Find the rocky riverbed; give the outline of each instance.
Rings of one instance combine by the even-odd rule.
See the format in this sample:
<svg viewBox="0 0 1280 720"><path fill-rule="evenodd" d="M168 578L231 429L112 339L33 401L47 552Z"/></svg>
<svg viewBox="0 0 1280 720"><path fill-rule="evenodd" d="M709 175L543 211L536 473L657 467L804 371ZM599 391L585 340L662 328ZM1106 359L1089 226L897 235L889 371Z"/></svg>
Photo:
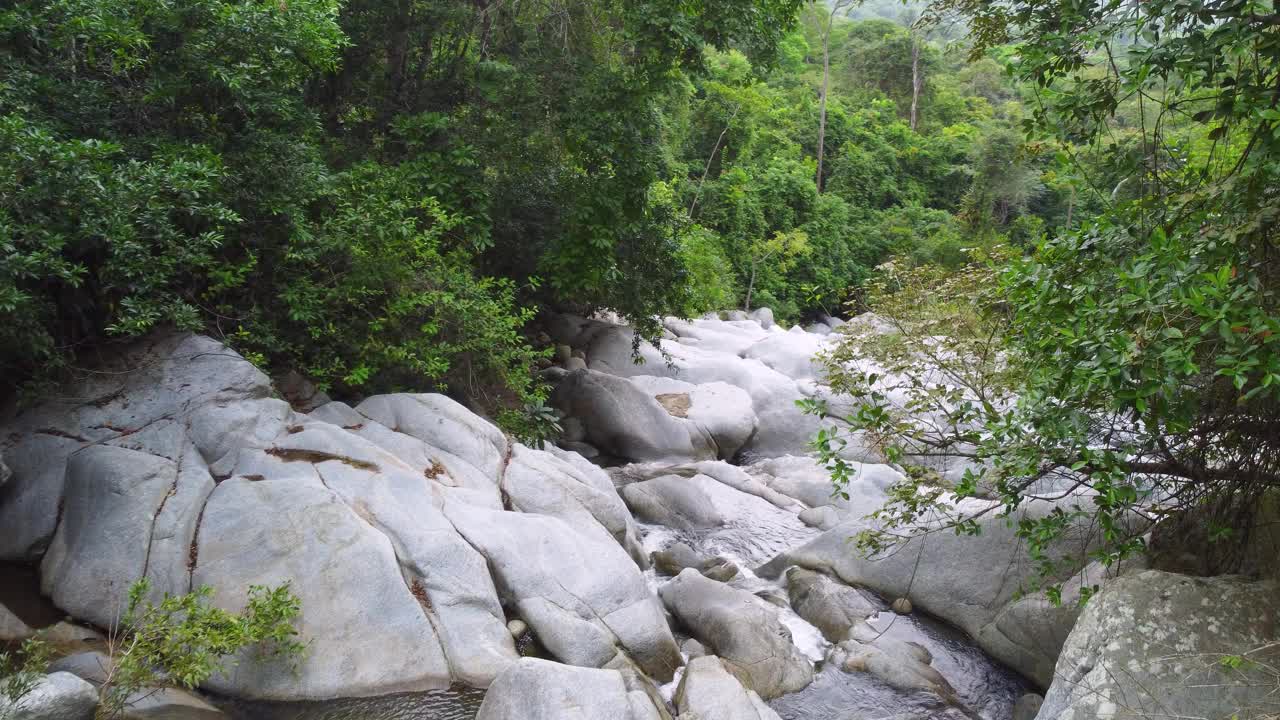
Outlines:
<svg viewBox="0 0 1280 720"><path fill-rule="evenodd" d="M8 473L0 474L0 561L36 568L42 595L87 633L112 627L130 582L147 576L158 594L211 585L216 603L238 609L249 586L290 582L304 607L299 628L309 647L296 672L245 657L201 689L207 698L172 693L172 717L517 719L594 718L725 720L908 718L1032 718L1047 688L1042 720L1088 716L1114 699L1140 701L1145 690L1104 671L1142 660L1157 638L1133 612L1154 612L1156 626L1184 625L1196 602L1224 590L1233 601L1211 633L1185 633L1177 642L1180 653L1269 641L1277 632L1267 583L1192 580L1153 571L1113 584L1099 566L1066 572L1067 603L1024 592L1035 572L1007 521L987 514L979 537L929 534L876 559L858 556L849 542L900 475L867 447L848 451L859 468L847 498L833 498L827 472L806 451L818 421L798 410L797 399L827 396L813 358L841 323L833 320L818 331L779 328L763 310L726 319L668 320L661 349L640 345L643 364L634 363L630 328L601 320L561 316L549 324L561 364L548 370L566 431L559 447L527 448L447 396L431 394L384 394L350 406L269 378L231 350L204 336L168 335L137 344L44 404L12 415L0 430ZM92 712L91 648L71 647L36 699ZM0 609L1 640L19 640L53 619ZM1107 587L1081 620L1071 593L1103 581ZM1071 499L1031 500L1020 512L1040 515ZM1063 557L1089 549L1084 528L1061 547ZM957 510L979 514L987 505L968 499ZM1169 593L1138 601L1153 585ZM1250 700L1243 689L1220 702Z"/></svg>

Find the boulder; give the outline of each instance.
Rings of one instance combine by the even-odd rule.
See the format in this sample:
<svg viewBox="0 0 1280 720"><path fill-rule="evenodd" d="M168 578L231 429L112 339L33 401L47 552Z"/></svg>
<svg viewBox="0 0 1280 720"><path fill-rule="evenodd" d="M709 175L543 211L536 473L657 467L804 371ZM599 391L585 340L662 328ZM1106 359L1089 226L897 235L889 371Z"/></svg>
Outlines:
<svg viewBox="0 0 1280 720"><path fill-rule="evenodd" d="M689 661L705 656L709 654L704 646L700 642L692 638L688 638L680 646L681 652Z"/></svg>
<svg viewBox="0 0 1280 720"><path fill-rule="evenodd" d="M841 515L835 507L828 505L817 507L809 508L800 512L797 517L806 525L822 530L828 530L837 525L841 519Z"/></svg>
<svg viewBox="0 0 1280 720"><path fill-rule="evenodd" d="M810 456L783 456L757 462L748 467L748 471L765 482L774 491L797 500L812 508L831 506L846 514L866 515L881 507L887 498L887 488L906 479L900 472L888 465L868 462L856 462L851 464L853 472L850 482L839 489L846 497L837 493L832 481L831 470Z"/></svg>
<svg viewBox="0 0 1280 720"><path fill-rule="evenodd" d="M98 695L94 686L70 673L56 672L42 677L31 691L15 702L0 693L0 716L8 720L93 720L98 702Z"/></svg>
<svg viewBox="0 0 1280 720"><path fill-rule="evenodd" d="M100 686L106 682L114 668L115 661L106 653L99 651L87 651L66 656L51 663L48 668L49 672L66 672L74 675L96 686Z"/></svg>
<svg viewBox="0 0 1280 720"><path fill-rule="evenodd" d="M1275 692L1275 664L1280 658L1280 613L1275 602L1280 586L1275 580L1251 581L1239 576L1200 578L1156 571L1147 571L1110 581L1085 607L1058 658L1055 676L1037 716L1038 720L1063 720L1086 717L1137 718L1157 713L1164 717L1243 718L1273 717L1280 709L1280 701Z"/></svg>
<svg viewBox="0 0 1280 720"><path fill-rule="evenodd" d="M184 437L185 416L206 405L223 405L265 398L272 392L268 378L237 354L209 338L185 334L148 337L127 346L86 379L59 389L58 398L25 410L0 427L0 437L6 438L5 456L14 475L5 486L4 500L0 505L0 560L28 561L40 558L54 536L67 477L67 458L82 448L106 445L139 451L172 460L182 455L190 442Z"/></svg>
<svg viewBox="0 0 1280 720"><path fill-rule="evenodd" d="M906 643L886 647L877 642L862 642L858 640L848 640L839 645L839 652L843 654L839 664L846 672L866 672L878 678L893 688L903 692L930 692L950 702L955 702L955 691L947 680L930 665L931 659L926 651L918 646L912 648Z"/></svg>
<svg viewBox="0 0 1280 720"><path fill-rule="evenodd" d="M1012 720L1034 720L1039 712L1044 700L1043 696L1035 693L1028 693L1023 695L1015 702L1012 713Z"/></svg>
<svg viewBox="0 0 1280 720"><path fill-rule="evenodd" d="M701 436L703 443L713 448L715 457L731 460L756 430L757 420L750 397L745 390L723 382L709 382L696 385L671 378L656 376L633 376L630 381L650 394L672 415L687 420L691 431Z"/></svg>
<svg viewBox="0 0 1280 720"><path fill-rule="evenodd" d="M469 543L486 557L501 594L528 624L544 647L563 662L584 667L602 667L614 662L620 653L630 657L646 674L661 681L669 681L680 662L679 650L661 609L637 567L618 544L607 538L579 533L560 519L541 515L494 511L454 502L446 502L445 513Z"/></svg>
<svg viewBox="0 0 1280 720"><path fill-rule="evenodd" d="M607 473L577 455L554 448L548 451L534 450L516 443L502 481L502 486L511 509L557 517L584 533L598 533L619 543L637 562L646 563L645 553L638 539L634 522Z"/></svg>
<svg viewBox="0 0 1280 720"><path fill-rule="evenodd" d="M178 481L177 463L157 455L109 445L92 445L72 455L67 463L66 480L62 520L41 566L42 591L62 610L105 628L114 625L125 608L119 603L134 580L148 575L153 524ZM177 590L175 586L166 583L163 590Z"/></svg>
<svg viewBox="0 0 1280 720"><path fill-rule="evenodd" d="M126 704L120 716L121 720L227 720L228 716L218 709L194 694L177 688L144 688L126 698Z"/></svg>
<svg viewBox="0 0 1280 720"><path fill-rule="evenodd" d="M610 454L639 461L715 458L716 452L705 437L684 418L673 414L652 395L626 379L591 371L579 371L567 375L557 385L551 401L568 416L579 418L586 429L586 438L589 443Z"/></svg>
<svg viewBox="0 0 1280 720"><path fill-rule="evenodd" d="M328 395L318 390L314 384L296 371L290 370L275 380L275 385L280 394L295 411L307 413L331 401Z"/></svg>
<svg viewBox="0 0 1280 720"><path fill-rule="evenodd" d="M354 408L362 415L396 432L408 435L456 456L480 471L487 478L499 478L507 456L508 444L504 434L496 426L473 413L452 399L438 394L401 394L372 396Z"/></svg>
<svg viewBox="0 0 1280 720"><path fill-rule="evenodd" d="M767 699L800 690L813 680L813 669L809 662L793 643L790 631L780 621L776 610L749 593L708 579L692 569L687 569L659 589L662 600L675 617L700 641L723 660L725 667L745 685Z"/></svg>
<svg viewBox="0 0 1280 720"><path fill-rule="evenodd" d="M831 334L832 328L825 323L815 322L804 327L804 329L808 334L823 336Z"/></svg>
<svg viewBox="0 0 1280 720"><path fill-rule="evenodd" d="M635 335L630 328L620 327L598 332L587 349L588 364L591 369L620 377L655 375L673 378L694 384L724 382L746 390L757 418L757 430L743 450L763 457L804 451L820 424L817 418L806 414L796 406L796 401L808 397L795 380L765 365L758 360L739 357L731 348L716 348L688 343L691 338L681 338L678 342L663 341L660 350L644 344L640 345L640 365L633 362L631 338ZM735 341L743 350L766 335L757 327L758 337L743 336ZM729 324L718 321L699 321L722 326Z"/></svg>
<svg viewBox="0 0 1280 720"><path fill-rule="evenodd" d="M712 656L703 656L691 660L686 667L674 697L680 720L780 720L779 716L767 706L757 693L744 687L733 675L726 671L719 658Z"/></svg>
<svg viewBox="0 0 1280 720"><path fill-rule="evenodd" d="M829 642L838 643L847 640L850 630L878 612L879 608L855 589L837 582L825 575L798 567L792 567L786 573L790 604L797 614L818 628Z"/></svg>
<svg viewBox="0 0 1280 720"><path fill-rule="evenodd" d="M650 695L637 685L644 681L619 670L573 667L535 658L523 658L501 674L489 689L479 710L476 720L660 720L670 720L665 710L655 705Z"/></svg>
<svg viewBox="0 0 1280 720"><path fill-rule="evenodd" d="M770 334L753 344L741 354L745 358L758 360L766 366L792 379L819 379L825 377L825 371L821 363L815 356L828 347L829 341L820 335L798 331L792 332Z"/></svg>
<svg viewBox="0 0 1280 720"><path fill-rule="evenodd" d="M34 635L35 631L3 605L0 603L0 643L7 642L16 642L24 640Z"/></svg>
<svg viewBox="0 0 1280 720"><path fill-rule="evenodd" d="M622 488L622 496L635 515L647 521L682 530L701 530L724 525L726 518L712 500L705 484L717 482L704 475L699 474L689 478L676 475L665 475L653 479L626 485Z"/></svg>
<svg viewBox="0 0 1280 720"><path fill-rule="evenodd" d="M761 307L750 313L750 318L758 323L763 329L768 330L775 326L775 322L774 315L771 309L766 307Z"/></svg>
<svg viewBox="0 0 1280 720"><path fill-rule="evenodd" d="M241 475L222 482L212 494L203 512L192 584L214 587L213 603L235 609L245 606L247 589L253 585L275 586L288 581L301 602L299 634L310 643L295 672L284 662L260 660L248 649L226 675L213 677L207 687L219 692L253 698L284 700L366 695L401 690L424 690L448 687L453 679L445 652L428 616L430 611L406 582L391 542L323 483L318 466L303 460L287 462L266 455L254 479ZM332 460L320 464L342 466L342 461ZM497 622L508 644L511 639Z"/></svg>
<svg viewBox="0 0 1280 720"><path fill-rule="evenodd" d="M956 506L955 513L975 515L982 532L976 535L958 535L952 532L931 532L902 541L884 553L870 557L850 551L849 539L873 525L861 518L849 516L845 521L805 545L783 553L756 571L763 577L775 577L792 565L825 572L851 585L869 588L883 597L908 598L911 604L962 629L976 639L981 647L998 659L1022 670L1038 682L1048 682L1039 669L1045 664L1027 661L1032 656L1052 658L1057 648L1041 646L1041 639L1070 629L1070 613L1024 605L1022 614L1001 616L1037 578L1037 570L1016 535L1016 523L989 510L989 502L968 499ZM1050 555L1063 568L1079 562L1097 540L1082 526L1072 526ZM1055 503L1033 499L1020 508L1017 516L1042 517L1053 510ZM1077 500L1070 498L1058 502L1068 511ZM1066 581L1070 576L1065 572L1055 580Z"/></svg>

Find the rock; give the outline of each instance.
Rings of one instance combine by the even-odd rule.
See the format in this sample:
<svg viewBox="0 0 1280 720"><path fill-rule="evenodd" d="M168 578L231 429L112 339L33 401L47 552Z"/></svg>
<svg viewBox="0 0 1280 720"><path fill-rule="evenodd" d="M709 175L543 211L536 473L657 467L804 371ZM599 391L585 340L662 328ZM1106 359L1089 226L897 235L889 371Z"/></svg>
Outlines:
<svg viewBox="0 0 1280 720"><path fill-rule="evenodd" d="M819 629L827 640L836 643L846 640L851 629L878 612L878 608L855 589L839 583L822 574L796 567L792 567L786 573L790 602L796 613Z"/></svg>
<svg viewBox="0 0 1280 720"><path fill-rule="evenodd" d="M686 544L682 542L677 542L664 549L653 553L651 557L653 566L658 572L672 576L677 575L686 568L702 569L710 559L698 553Z"/></svg>
<svg viewBox="0 0 1280 720"><path fill-rule="evenodd" d="M528 632L528 625L523 621L519 619L513 619L507 623L508 630L514 639L518 640Z"/></svg>
<svg viewBox="0 0 1280 720"><path fill-rule="evenodd" d="M40 630L42 639L57 647L66 648L78 648L82 646L92 646L105 644L106 638L96 630L64 621L60 621L52 626Z"/></svg>
<svg viewBox="0 0 1280 720"><path fill-rule="evenodd" d="M771 309L766 307L757 308L757 309L750 314L751 319L755 320L763 329L768 330L774 326L775 322L773 313Z"/></svg>
<svg viewBox="0 0 1280 720"><path fill-rule="evenodd" d="M884 597L903 598L909 593L913 609L922 610L955 625L972 636L987 653L1021 670L1037 682L1049 682L1045 669L1056 655L1056 647L1044 645L1044 638L1053 637L1071 627L1071 609L1061 612L1027 602L1018 605L1022 588L1036 580L1037 570L1016 536L1016 525L990 511L977 519L981 532L975 536L933 532L907 540L880 555L869 557L849 550L849 539L873 525L861 518L848 516L844 521L803 546L784 553L756 570L761 577L775 577L792 565L825 572L849 584L867 588ZM1097 542L1083 526L1071 526L1049 555L1061 567L1071 567ZM1030 518L1043 517L1054 509L1055 503L1037 500L1025 503L1018 516ZM961 514L976 514L991 506L986 501L966 500L954 512ZM1076 500L1068 498L1057 503L1069 512ZM1011 606L1027 612L1006 615ZM1065 581L1070 577L1065 573L1056 580Z"/></svg>
<svg viewBox="0 0 1280 720"><path fill-rule="evenodd" d="M827 505L823 506L805 509L798 514L798 518L807 525L822 530L826 530L830 529L839 523L841 518L840 513L832 506Z"/></svg>
<svg viewBox="0 0 1280 720"><path fill-rule="evenodd" d="M630 686L624 671L574 667L532 658L523 658L498 677L486 694L475 720L591 720L608 718L612 720L669 720L669 716L655 705L649 695L632 680Z"/></svg>
<svg viewBox="0 0 1280 720"><path fill-rule="evenodd" d="M715 451L701 434L686 419L672 415L654 397L626 379L591 371L581 371L567 375L557 386L552 397L554 405L568 416L580 418L586 430L588 442L608 453L633 460L701 459L715 457Z"/></svg>
<svg viewBox="0 0 1280 720"><path fill-rule="evenodd" d="M583 370L586 370L588 366L584 358L573 356L564 361L563 366L565 370L571 372Z"/></svg>
<svg viewBox="0 0 1280 720"><path fill-rule="evenodd" d="M0 643L7 642L16 642L24 640L34 635L35 631L3 605L0 603Z"/></svg>
<svg viewBox="0 0 1280 720"><path fill-rule="evenodd" d="M573 444L582 444L586 438L586 431L581 420L573 417L566 417L561 420L562 432L560 438L562 444L568 443Z"/></svg>
<svg viewBox="0 0 1280 720"><path fill-rule="evenodd" d="M745 685L767 699L800 690L813 680L812 666L793 644L789 630L779 621L776 610L763 603L752 594L705 578L694 570L688 569L659 589L663 602L688 630L724 661L725 667Z"/></svg>
<svg viewBox="0 0 1280 720"><path fill-rule="evenodd" d="M1035 693L1029 693L1023 695L1015 702L1012 713L1012 720L1035 720L1044 700L1043 696Z"/></svg>
<svg viewBox="0 0 1280 720"><path fill-rule="evenodd" d="M280 394L295 411L305 413L309 412L331 401L328 395L318 390L313 383L296 371L291 370L275 380L275 385Z"/></svg>
<svg viewBox="0 0 1280 720"><path fill-rule="evenodd" d="M566 344L557 344L554 349L554 356L557 363L564 365L572 356L572 348Z"/></svg>
<svg viewBox="0 0 1280 720"><path fill-rule="evenodd" d="M846 324L846 321L839 318L828 315L824 315L819 318L819 321L825 324L833 330L834 330Z"/></svg>
<svg viewBox="0 0 1280 720"><path fill-rule="evenodd" d="M899 332L896 327L890 320L871 312L867 312L856 316L845 322L846 332L859 333L888 334Z"/></svg>
<svg viewBox="0 0 1280 720"><path fill-rule="evenodd" d="M52 662L49 666L49 672L65 672L70 673L96 686L100 686L106 682L115 664L113 659L105 653L100 651L89 651L69 655Z"/></svg>
<svg viewBox="0 0 1280 720"><path fill-rule="evenodd" d="M642 364L633 363L632 346L633 330L625 327L608 328L595 334L587 348L588 364L591 369L620 377L640 375L660 375L695 384L715 382L724 382L746 390L757 418L757 432L742 450L768 456L804 451L820 424L817 418L805 414L795 403L806 396L795 380L766 366L758 360L742 358L736 355L769 334L753 322L754 331L719 321L698 321L711 332L702 332L698 338L684 334L699 332L692 324L682 328L678 342L663 341L662 352L645 344L639 347ZM688 343L691 338L710 345L696 346Z"/></svg>
<svg viewBox="0 0 1280 720"><path fill-rule="evenodd" d="M913 608L911 600L905 597L901 597L894 600L891 604L891 610L896 613L902 615L912 614Z"/></svg>
<svg viewBox="0 0 1280 720"><path fill-rule="evenodd" d="M38 558L48 546L56 528L67 475L67 459L73 452L90 445L120 447L172 459L183 455L189 445L184 432L184 416L208 405L230 404L266 398L272 390L268 378L234 352L208 338L186 334L147 337L127 346L85 380L58 389L58 398L84 398L76 403L56 399L30 408L0 428L0 436L10 439L4 455L14 475L5 486L5 497L0 507L0 560L29 561ZM115 552L110 561L121 567L132 564L123 557L131 552ZM100 606L115 607L115 597ZM202 465L203 461L194 457L189 464ZM117 582L132 582L136 575Z"/></svg>
<svg viewBox="0 0 1280 720"><path fill-rule="evenodd" d="M646 556L638 539L634 522L607 473L574 454L555 449L540 452L515 443L502 483L510 509L560 518L583 533L598 533L619 543L637 562L646 563Z"/></svg>
<svg viewBox="0 0 1280 720"><path fill-rule="evenodd" d="M1087 717L1144 717L1157 708L1161 716L1217 718L1270 716L1280 710L1280 702L1275 695L1275 664L1280 657L1280 618L1275 601L1280 584L1273 580L1253 582L1239 576L1196 578L1154 570L1111 580L1085 607L1058 658L1055 675L1036 718L1040 720L1063 720Z"/></svg>
<svg viewBox="0 0 1280 720"><path fill-rule="evenodd" d="M682 653L687 659L691 660L708 655L706 648L700 642L693 638L689 638L679 645Z"/></svg>
<svg viewBox="0 0 1280 720"><path fill-rule="evenodd" d="M236 476L217 486L203 512L193 584L213 586L215 605L242 608L250 585L274 586L288 581L301 602L300 635L310 643L295 675L286 663L257 661L249 650L224 676L216 676L207 686L214 691L261 699L293 699L367 695L392 690L448 688L453 678L446 655L425 607L405 580L392 543L323 483L318 465L303 461L285 462L273 459L254 469L266 474L261 481ZM500 619L495 621L515 660L514 648ZM335 471L345 464L331 459L324 470Z"/></svg>
<svg viewBox="0 0 1280 720"><path fill-rule="evenodd" d="M564 450L575 453L587 460L592 460L601 456L600 450L589 444L578 442L563 442L559 444Z"/></svg>
<svg viewBox="0 0 1280 720"><path fill-rule="evenodd" d="M540 515L492 511L449 501L444 507L448 517L469 542L486 557L500 591L526 621L544 647L563 662L584 667L602 667L614 661L619 652L631 657L648 676L667 682L680 662L679 651L660 607L634 563L615 541L576 531L560 519Z"/></svg>
<svg viewBox="0 0 1280 720"><path fill-rule="evenodd" d="M41 678L32 691L15 702L0 694L0 716L8 720L90 720L94 717L98 702L98 695L94 686L70 673L56 672Z"/></svg>
<svg viewBox="0 0 1280 720"><path fill-rule="evenodd" d="M745 321L751 319L748 313L742 310L733 310L726 313L726 319L730 321Z"/></svg>
<svg viewBox="0 0 1280 720"><path fill-rule="evenodd" d="M924 691L933 693L946 700L955 702L955 692L949 682L930 665L927 651L922 654L923 648L913 651L901 646L886 648L878 644L869 644L854 639L839 644L839 650L847 654L841 661L841 668L848 672L868 672L899 691L908 692Z"/></svg>
<svg viewBox="0 0 1280 720"><path fill-rule="evenodd" d="M734 563L722 557L712 558L712 560L698 570L703 576L718 582L728 582L738 575L739 569Z"/></svg>
<svg viewBox="0 0 1280 720"><path fill-rule="evenodd" d="M849 498L838 495L832 481L830 469L808 456L784 456L760 461L748 467L749 472L765 481L772 490L797 500L813 508L832 506L842 514L866 515L881 507L887 498L887 488L906 479L904 475L888 465L860 461L852 465L853 474L849 482L839 489Z"/></svg>
<svg viewBox="0 0 1280 720"><path fill-rule="evenodd" d="M488 478L498 478L509 448L504 433L495 426L446 396L435 394L401 394L375 396L367 399L355 408L359 413L396 432L408 435L460 458L476 468Z"/></svg>
<svg viewBox="0 0 1280 720"><path fill-rule="evenodd" d="M9 480L12 476L12 472L4 460L3 454L0 452L0 488L2 488Z"/></svg>
<svg viewBox="0 0 1280 720"><path fill-rule="evenodd" d="M622 495L632 512L644 520L683 530L697 530L718 527L725 523L726 519L713 502L705 486L716 481L704 475L699 474L689 478L673 475L666 475L650 480L629 484L623 487Z"/></svg>
<svg viewBox="0 0 1280 720"><path fill-rule="evenodd" d="M120 715L121 720L227 720L227 715L199 697L190 692L175 688L145 688L127 697L124 711Z"/></svg>
<svg viewBox="0 0 1280 720"><path fill-rule="evenodd" d="M823 336L828 335L832 332L832 328L825 323L815 322L804 327L805 331L810 334L819 335Z"/></svg>
<svg viewBox="0 0 1280 720"><path fill-rule="evenodd" d="M41 566L41 589L61 609L103 627L113 626L123 608L113 603L103 603L105 598L123 598L133 581L147 575L153 523L178 481L178 466L174 462L152 454L110 445L92 445L72 455L68 462L62 520Z"/></svg>
<svg viewBox="0 0 1280 720"><path fill-rule="evenodd" d="M779 716L767 706L757 693L744 687L733 675L726 671L719 658L711 655L692 659L686 667L674 699L681 720L780 720Z"/></svg>
<svg viewBox="0 0 1280 720"><path fill-rule="evenodd" d="M687 420L691 433L701 437L701 442L714 450L714 456L721 459L732 459L756 430L757 420L750 397L745 390L724 382L712 382L693 384L670 378L655 376L636 376L631 378L631 382L654 397L670 414Z"/></svg>
<svg viewBox="0 0 1280 720"><path fill-rule="evenodd" d="M825 377L825 370L820 361L814 357L829 345L829 341L820 335L802 332L782 332L770 334L753 344L743 352L742 357L757 360L766 366L792 379L812 379Z"/></svg>

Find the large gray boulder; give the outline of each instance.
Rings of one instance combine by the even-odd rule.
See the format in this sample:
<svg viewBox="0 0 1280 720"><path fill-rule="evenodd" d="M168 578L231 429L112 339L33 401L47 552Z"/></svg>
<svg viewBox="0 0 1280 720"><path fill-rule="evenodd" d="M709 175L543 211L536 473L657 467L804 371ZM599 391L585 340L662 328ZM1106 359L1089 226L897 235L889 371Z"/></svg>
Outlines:
<svg viewBox="0 0 1280 720"><path fill-rule="evenodd" d="M756 430L757 420L750 396L742 389L724 382L689 383L671 378L658 376L633 376L630 381L657 400L669 414L684 419L691 435L713 449L715 458L732 459Z"/></svg>
<svg viewBox="0 0 1280 720"><path fill-rule="evenodd" d="M424 690L448 687L452 680L448 659L432 625L430 610L406 583L392 543L324 483L320 466L304 461L287 462L267 457L254 470L220 483L204 508L198 539L198 553L192 583L214 587L214 602L222 607L243 608L250 585L275 586L288 581L301 602L300 633L310 644L295 674L286 663L258 660L250 650L223 676L213 678L208 687L220 692L255 698L283 700L367 695L396 690ZM342 461L332 460L319 465L343 465Z"/></svg>
<svg viewBox="0 0 1280 720"><path fill-rule="evenodd" d="M94 716L98 701L98 694L94 686L70 673L56 672L42 677L32 690L15 702L0 692L0 716L8 720L91 720Z"/></svg>
<svg viewBox="0 0 1280 720"><path fill-rule="evenodd" d="M829 642L838 643L847 639L851 630L879 611L877 604L865 597L856 589L837 582L823 574L793 566L786 573L788 592L791 605L797 614L818 628Z"/></svg>
<svg viewBox="0 0 1280 720"><path fill-rule="evenodd" d="M863 640L853 639L841 643L833 654L839 661L841 668L849 672L867 672L895 689L904 692L930 692L949 702L956 702L955 691L948 681L931 665L932 658L924 648L906 643L895 643L883 637L873 639L864 636Z"/></svg>
<svg viewBox="0 0 1280 720"><path fill-rule="evenodd" d="M1126 718L1166 717L1201 718L1273 718L1280 710L1274 667L1280 658L1280 613L1276 601L1280 586L1274 580L1252 581L1236 576L1197 578L1152 570L1110 581L1086 606L1059 657L1055 678L1036 717L1040 720L1062 720L1091 717Z"/></svg>
<svg viewBox="0 0 1280 720"><path fill-rule="evenodd" d="M779 620L777 610L752 594L706 578L693 569L687 569L659 589L662 600L674 616L699 640L723 660L725 667L746 686L766 699L797 691L808 685L813 679L813 667L795 645L789 630Z"/></svg>
<svg viewBox="0 0 1280 720"><path fill-rule="evenodd" d="M1016 534L1016 518L1000 518L985 501L967 500L956 506L956 513L974 515L982 531L976 535L958 535L950 531L925 533L905 540L880 555L867 557L850 547L850 540L863 530L874 527L868 520L852 516L808 543L778 556L757 571L763 577L776 577L793 564L831 574L851 585L866 587L888 598L908 597L913 606L948 621L973 636L984 650L1046 685L1059 648L1043 639L1064 636L1075 620L1073 609L1027 601L1008 614L1005 610L1038 581L1037 570ZM1050 555L1064 568L1084 561L1083 556L1095 541L1084 527L1071 527ZM1029 501L1016 517L1043 517L1056 506L1048 501ZM1068 573L1050 580L1069 581ZM1067 499L1064 507L1079 500Z"/></svg>
<svg viewBox="0 0 1280 720"><path fill-rule="evenodd" d="M37 560L50 543L57 527L70 454L93 445L106 445L141 451L177 462L190 444L184 431L187 415L202 406L243 402L266 397L272 391L268 378L242 357L209 338L184 333L138 340L88 378L60 389L57 398L25 410L0 427L0 439L13 476L5 485L0 507L0 560Z"/></svg>
<svg viewBox="0 0 1280 720"><path fill-rule="evenodd" d="M563 662L584 667L602 667L617 662L619 656L631 658L647 675L664 682L670 680L680 663L679 649L657 602L636 565L614 540L578 532L559 518L531 514L494 511L449 501L445 506L446 515L469 542L486 557L500 592L532 629L544 647Z"/></svg>
<svg viewBox="0 0 1280 720"><path fill-rule="evenodd" d="M755 322L742 323L756 326L754 334L734 323L715 321L699 321L699 325L716 327L722 335L712 336L705 332L680 337L675 341L662 341L660 350L644 344L640 345L640 364L635 363L632 352L633 330L623 326L600 330L593 335L586 349L588 366L593 370L621 377L653 375L673 378L695 384L722 382L741 388L750 396L757 419L757 430L742 451L765 457L804 451L820 424L817 418L806 414L796 406L796 401L809 396L812 388L803 387L795 380L753 358L744 358L731 351L735 346L748 347L765 336ZM741 334L741 338L723 342L723 335Z"/></svg>
<svg viewBox="0 0 1280 720"><path fill-rule="evenodd" d="M680 413L663 406L658 399L627 379L588 370L570 373L559 381L551 400L565 415L578 418L586 430L587 442L612 455L638 461L708 459L716 457L716 449Z"/></svg>
<svg viewBox="0 0 1280 720"><path fill-rule="evenodd" d="M779 716L767 706L756 692L746 689L733 675L726 671L719 658L714 656L703 656L692 659L686 667L674 697L680 720L780 720Z"/></svg>
<svg viewBox="0 0 1280 720"><path fill-rule="evenodd" d="M698 474L688 478L677 475L665 475L649 480L629 484L622 487L622 494L627 504L635 514L646 521L681 530L698 530L719 527L726 522L725 516L713 502L705 484L717 482L704 475Z"/></svg>
<svg viewBox="0 0 1280 720"><path fill-rule="evenodd" d="M498 677L485 696L476 720L647 720L669 720L669 715L653 702L652 696L638 685L644 681L620 670L575 667L533 658L523 658Z"/></svg>
<svg viewBox="0 0 1280 720"><path fill-rule="evenodd" d="M573 453L556 450L547 451L535 450L516 443L501 484L511 509L522 512L542 514L560 518L582 532L598 533L619 543L642 566L646 561L633 519L612 483L607 473Z"/></svg>

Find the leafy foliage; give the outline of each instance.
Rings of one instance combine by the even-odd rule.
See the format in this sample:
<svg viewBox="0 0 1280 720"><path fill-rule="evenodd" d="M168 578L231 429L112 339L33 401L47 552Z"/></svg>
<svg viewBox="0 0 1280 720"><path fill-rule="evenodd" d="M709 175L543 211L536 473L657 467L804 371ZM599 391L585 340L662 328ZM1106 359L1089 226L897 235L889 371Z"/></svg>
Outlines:
<svg viewBox="0 0 1280 720"><path fill-rule="evenodd" d="M206 586L181 596L165 594L158 603L148 599L151 589L149 582L143 578L130 587L128 604L114 641L113 664L101 689L100 716L115 717L124 710L131 696L145 688L171 683L191 689L225 670L232 657L249 648L257 652L256 661L295 661L306 649L298 639L294 623L301 610L300 602L286 584L273 588L254 586L249 588L247 605L240 613L232 613L208 604L213 590Z"/></svg>
<svg viewBox="0 0 1280 720"><path fill-rule="evenodd" d="M44 676L44 672L51 657L51 647L38 635L24 641L18 650L0 652L0 700L7 701L0 709L0 720L6 720L22 709L24 699L31 694Z"/></svg>

